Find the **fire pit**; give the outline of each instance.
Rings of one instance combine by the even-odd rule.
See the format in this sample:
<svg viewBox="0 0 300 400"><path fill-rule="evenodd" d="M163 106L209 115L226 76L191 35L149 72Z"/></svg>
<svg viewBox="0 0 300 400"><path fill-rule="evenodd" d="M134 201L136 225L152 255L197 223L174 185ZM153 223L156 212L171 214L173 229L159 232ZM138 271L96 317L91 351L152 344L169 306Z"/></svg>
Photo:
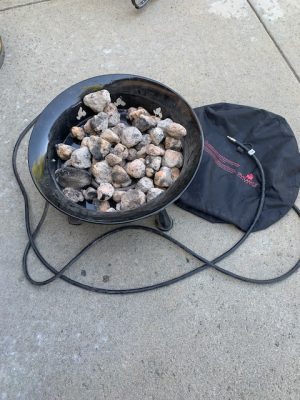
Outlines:
<svg viewBox="0 0 300 400"><path fill-rule="evenodd" d="M177 200L189 185L198 169L202 155L203 139L202 131L197 118L192 109L182 97L169 88L155 81L146 78L130 75L106 75L88 79L72 86L55 98L45 109L41 114L32 132L29 144L28 155L29 169L34 182L45 199L58 209L77 221L85 221L94 223L109 224L126 223L153 215L158 214L158 226L165 230L170 229L171 224L165 209L170 204ZM55 146L66 141L72 127L77 126L83 126L87 120L93 116L93 111L83 103L83 96L103 89L109 90L113 103L118 104L118 109L141 106L150 111L161 113L164 119L169 118L181 124L187 129L188 133L183 141L183 155L184 161L181 174L172 186L162 195L150 202L136 209L111 213L103 213L91 208L87 201L81 206L65 197L55 178L55 172L61 165L61 161L57 155Z"/></svg>

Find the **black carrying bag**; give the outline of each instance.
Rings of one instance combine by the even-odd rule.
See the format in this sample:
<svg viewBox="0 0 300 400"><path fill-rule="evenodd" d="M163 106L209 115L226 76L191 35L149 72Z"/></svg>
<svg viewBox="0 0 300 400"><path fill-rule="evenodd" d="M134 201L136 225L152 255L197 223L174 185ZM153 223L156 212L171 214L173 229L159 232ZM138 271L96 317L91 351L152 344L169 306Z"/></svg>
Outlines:
<svg viewBox="0 0 300 400"><path fill-rule="evenodd" d="M176 204L180 207L212 222L233 224L245 232L252 222L259 203L261 182L255 163L228 140L227 136L233 137L253 148L264 169L266 180L266 195L264 207L260 218L253 231L265 229L283 217L293 206L298 195L300 183L300 155L295 137L290 127L284 118L265 110L239 105L224 103L219 103L198 108L194 110L201 123L203 129L205 142L202 160L198 171L191 184Z"/></svg>

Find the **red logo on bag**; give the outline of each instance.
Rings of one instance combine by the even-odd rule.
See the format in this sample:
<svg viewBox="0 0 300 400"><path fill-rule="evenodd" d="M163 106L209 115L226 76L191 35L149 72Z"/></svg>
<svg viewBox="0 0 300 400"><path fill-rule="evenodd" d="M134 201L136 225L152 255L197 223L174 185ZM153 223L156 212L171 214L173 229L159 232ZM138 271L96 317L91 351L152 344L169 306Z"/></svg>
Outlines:
<svg viewBox="0 0 300 400"><path fill-rule="evenodd" d="M227 172L236 175L244 183L254 188L258 186L258 182L257 182L253 173L248 173L244 175L237 170L241 167L240 164L234 161L230 160L222 155L206 140L205 143L204 150L212 159L217 166Z"/></svg>
<svg viewBox="0 0 300 400"><path fill-rule="evenodd" d="M251 180L251 182L254 178L254 175L251 173L246 175L246 179Z"/></svg>

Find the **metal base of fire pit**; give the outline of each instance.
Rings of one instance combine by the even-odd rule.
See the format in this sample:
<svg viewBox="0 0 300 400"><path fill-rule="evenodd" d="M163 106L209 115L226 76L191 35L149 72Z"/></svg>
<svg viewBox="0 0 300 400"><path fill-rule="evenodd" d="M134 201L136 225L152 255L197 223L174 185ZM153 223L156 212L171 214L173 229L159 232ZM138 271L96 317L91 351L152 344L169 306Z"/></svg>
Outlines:
<svg viewBox="0 0 300 400"><path fill-rule="evenodd" d="M173 227L173 220L169 215L166 210L163 210L156 215L155 220L155 224L157 228L158 229L162 231L166 232L170 231ZM83 221L79 219L74 217L68 216L68 224L76 226L76 225L80 225L84 222Z"/></svg>

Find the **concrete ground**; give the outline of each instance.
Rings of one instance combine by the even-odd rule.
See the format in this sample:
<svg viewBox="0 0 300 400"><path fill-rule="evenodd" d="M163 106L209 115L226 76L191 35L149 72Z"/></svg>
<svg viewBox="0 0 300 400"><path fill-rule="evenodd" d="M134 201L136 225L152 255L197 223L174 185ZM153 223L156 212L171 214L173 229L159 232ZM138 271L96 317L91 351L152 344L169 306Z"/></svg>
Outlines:
<svg viewBox="0 0 300 400"><path fill-rule="evenodd" d="M262 25L262 20L290 62L296 73L300 74L299 42L300 38L300 8L298 0L228 0L152 0L146 8L138 13L130 4L130 0L53 0L44 2L25 0L0 0L0 33L6 46L6 60L0 72L1 192L1 255L0 306L1 348L0 398L31 400L81 399L142 400L196 399L215 400L298 400L300 396L299 371L299 274L277 285L268 287L243 284L209 270L169 288L145 294L123 297L98 295L86 292L59 281L42 288L33 287L24 278L21 268L21 259L26 241L23 203L10 166L12 149L20 130L60 92L72 84L91 76L115 72L124 72L147 76L163 82L178 91L194 106L222 101L235 102L265 108L285 116L300 141L300 84ZM171 277L196 266L197 262L172 246L149 235L131 232L108 240L106 244L97 246L67 274L84 282L110 287L138 286ZM291 211L285 218L265 231L254 234L237 253L221 264L227 268L252 277L268 277L281 273L291 267L299 257L300 230L296 216ZM171 235L210 258L219 254L241 236L238 230L229 226L213 225L174 207L169 208L175 222ZM65 216L51 208L38 242L45 256L59 267L70 258L71 254L107 228L87 224L77 227L67 226ZM36 221L43 207L43 200L32 184L25 163L27 139L20 155L21 174L29 190ZM34 258L30 257L32 274L37 278L49 276ZM109 282L102 282L105 275L109 276Z"/></svg>

